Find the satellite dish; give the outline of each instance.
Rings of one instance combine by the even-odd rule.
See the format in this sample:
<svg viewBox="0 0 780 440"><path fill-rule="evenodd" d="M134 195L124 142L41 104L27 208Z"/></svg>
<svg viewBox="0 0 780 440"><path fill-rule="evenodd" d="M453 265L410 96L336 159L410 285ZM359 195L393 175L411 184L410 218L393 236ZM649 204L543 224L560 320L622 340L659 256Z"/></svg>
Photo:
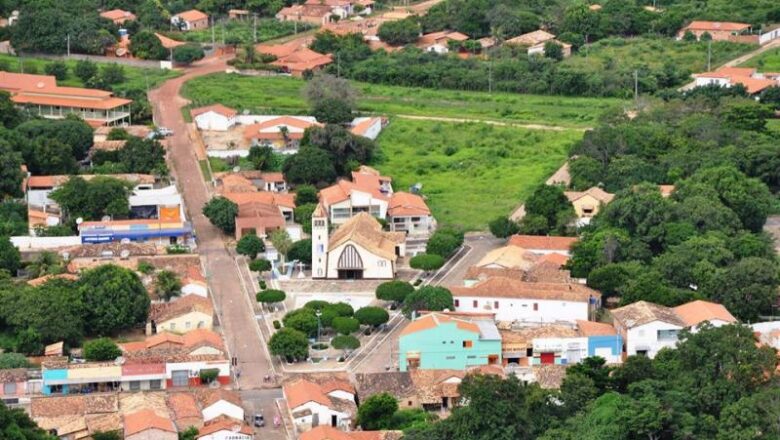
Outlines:
<svg viewBox="0 0 780 440"><path fill-rule="evenodd" d="M80 225L84 221L82 217L78 217L76 220L77 225Z"/></svg>
<svg viewBox="0 0 780 440"><path fill-rule="evenodd" d="M107 222L111 221L111 217L109 216L103 216L101 219L102 222Z"/></svg>
<svg viewBox="0 0 780 440"><path fill-rule="evenodd" d="M130 255L130 251L125 249L126 250L122 250L120 254L121 259L128 259Z"/></svg>
<svg viewBox="0 0 780 440"><path fill-rule="evenodd" d="M232 167L234 168L232 169L234 173L238 173L241 169L240 166L234 166L236 167Z"/></svg>
<svg viewBox="0 0 780 440"><path fill-rule="evenodd" d="M130 239L128 238L124 238L120 240L120 243L123 244L130 244Z"/></svg>
<svg viewBox="0 0 780 440"><path fill-rule="evenodd" d="M62 255L63 260L68 260L70 256L69 252L65 251L67 252L63 252Z"/></svg>
<svg viewBox="0 0 780 440"><path fill-rule="evenodd" d="M117 365L123 365L126 361L125 357L121 356L119 356L114 360L114 364Z"/></svg>
<svg viewBox="0 0 780 440"><path fill-rule="evenodd" d="M243 115L249 115L250 113L251 112L247 109L244 109L242 112Z"/></svg>

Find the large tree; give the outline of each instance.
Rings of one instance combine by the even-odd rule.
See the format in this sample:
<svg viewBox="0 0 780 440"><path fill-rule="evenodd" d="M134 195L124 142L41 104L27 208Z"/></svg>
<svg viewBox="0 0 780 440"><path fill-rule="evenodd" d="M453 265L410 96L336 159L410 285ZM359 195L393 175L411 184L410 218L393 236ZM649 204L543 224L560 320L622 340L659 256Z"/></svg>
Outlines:
<svg viewBox="0 0 780 440"><path fill-rule="evenodd" d="M404 45L416 42L421 33L421 28L416 16L413 16L402 20L399 20L383 22L380 26L377 34L380 39L384 42L391 45Z"/></svg>
<svg viewBox="0 0 780 440"><path fill-rule="evenodd" d="M12 440L55 440L55 437L48 434L33 421L22 408L9 409L3 402L0 402L0 438Z"/></svg>
<svg viewBox="0 0 780 440"><path fill-rule="evenodd" d="M379 393L371 396L362 402L358 410L357 422L363 429L367 431L387 429L391 429L391 418L398 409L398 404L395 397L387 393Z"/></svg>
<svg viewBox="0 0 780 440"><path fill-rule="evenodd" d="M331 156L327 152L320 148L309 146L302 146L297 153L288 158L283 165L283 172L287 181L292 183L313 184L318 184L323 185L328 184L335 180L338 175Z"/></svg>
<svg viewBox="0 0 780 440"><path fill-rule="evenodd" d="M108 216L120 218L125 218L129 213L128 199L129 195L129 184L125 181L106 176L99 176L92 179L88 182L80 177L74 176L50 194L50 198L56 201L64 211L68 219L73 221L80 217L84 220L99 220L104 216Z"/></svg>
<svg viewBox="0 0 780 440"><path fill-rule="evenodd" d="M269 349L273 355L280 356L293 361L304 359L308 356L308 342L306 334L291 328L283 328L272 335L269 344Z"/></svg>
<svg viewBox="0 0 780 440"><path fill-rule="evenodd" d="M74 283L68 280L58 279L53 279L38 287L10 287L1 289L0 314L6 325L16 332L21 332L29 329L34 331L45 344L63 340L73 345L80 343L84 333L84 318L86 311L81 294Z"/></svg>
<svg viewBox="0 0 780 440"><path fill-rule="evenodd" d="M403 308L403 313L407 318L411 317L412 313L423 310L426 311L441 311L445 309L453 309L453 298L451 292L447 289L442 287L424 286L407 296L404 301Z"/></svg>
<svg viewBox="0 0 780 440"><path fill-rule="evenodd" d="M222 196L213 198L206 203L203 208L203 214L209 219L212 224L227 233L231 233L235 231L235 218L238 214L238 207L235 203L228 199Z"/></svg>
<svg viewBox="0 0 780 440"><path fill-rule="evenodd" d="M150 299L145 288L134 271L117 266L108 264L86 271L81 277L78 283L78 288L83 298L86 314L85 323L86 327L91 334L102 335L113 335L121 331L126 330L146 322L150 306Z"/></svg>

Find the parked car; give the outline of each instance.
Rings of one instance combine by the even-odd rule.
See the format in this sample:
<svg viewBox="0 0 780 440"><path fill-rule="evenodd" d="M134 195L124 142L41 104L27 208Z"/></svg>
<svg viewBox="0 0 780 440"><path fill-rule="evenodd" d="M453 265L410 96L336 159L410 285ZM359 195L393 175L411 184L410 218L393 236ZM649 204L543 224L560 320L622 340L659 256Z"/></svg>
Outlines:
<svg viewBox="0 0 780 440"><path fill-rule="evenodd" d="M254 414L254 419L253 423L254 427L263 427L265 426L265 422L264 417L262 413L258 413Z"/></svg>
<svg viewBox="0 0 780 440"><path fill-rule="evenodd" d="M171 136L175 133L171 129L164 127L156 127L155 132L159 135L165 137Z"/></svg>

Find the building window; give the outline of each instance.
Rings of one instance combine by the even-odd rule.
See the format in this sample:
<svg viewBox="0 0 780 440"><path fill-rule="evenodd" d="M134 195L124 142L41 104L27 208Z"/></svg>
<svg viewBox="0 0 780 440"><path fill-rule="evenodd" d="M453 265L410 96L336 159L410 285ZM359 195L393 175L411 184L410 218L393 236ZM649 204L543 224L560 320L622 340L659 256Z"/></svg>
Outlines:
<svg viewBox="0 0 780 440"><path fill-rule="evenodd" d="M534 303L533 306L533 311L538 311L538 303Z"/></svg>
<svg viewBox="0 0 780 440"><path fill-rule="evenodd" d="M408 401L408 406L413 406L413 405L412 401Z"/></svg>
<svg viewBox="0 0 780 440"><path fill-rule="evenodd" d="M677 336L678 331L676 330L658 330L657 333L657 339L660 341L675 341L679 338Z"/></svg>
<svg viewBox="0 0 780 440"><path fill-rule="evenodd" d="M162 386L161 380L150 380L149 383L149 388L152 390L159 390L163 387Z"/></svg>
<svg viewBox="0 0 780 440"><path fill-rule="evenodd" d="M141 385L140 381L130 381L129 383L129 387L131 391L139 391L141 387Z"/></svg>
<svg viewBox="0 0 780 440"><path fill-rule="evenodd" d="M203 321L199 321L197 328L201 329L205 327L205 322Z"/></svg>
<svg viewBox="0 0 780 440"><path fill-rule="evenodd" d="M473 341L469 340L464 340L462 343L463 348L472 348L473 346Z"/></svg>
<svg viewBox="0 0 780 440"><path fill-rule="evenodd" d="M455 307L459 307L460 306L459 301L458 299L454 299L454 305Z"/></svg>
<svg viewBox="0 0 780 440"><path fill-rule="evenodd" d="M192 328L191 327L191 322L187 321L185 324L185 328L188 329Z"/></svg>
<svg viewBox="0 0 780 440"><path fill-rule="evenodd" d="M494 301L494 309L498 309L499 307L499 301Z"/></svg>
<svg viewBox="0 0 780 440"><path fill-rule="evenodd" d="M453 360L457 357L453 356L447 356L446 359L449 360Z"/></svg>
<svg viewBox="0 0 780 440"><path fill-rule="evenodd" d="M170 329L171 331L175 330L176 326L176 324L174 323L170 323Z"/></svg>
<svg viewBox="0 0 780 440"><path fill-rule="evenodd" d="M177 370L172 372L172 383L174 387L181 387L189 385L189 370Z"/></svg>
<svg viewBox="0 0 780 440"><path fill-rule="evenodd" d="M3 388L4 395L15 395L17 391L17 385L14 381L10 383L4 383Z"/></svg>
<svg viewBox="0 0 780 440"><path fill-rule="evenodd" d="M469 359L476 359L476 355L470 355L466 357Z"/></svg>
<svg viewBox="0 0 780 440"><path fill-rule="evenodd" d="M474 307L472 308L477 308L478 306L478 302L477 300L473 300L472 306Z"/></svg>

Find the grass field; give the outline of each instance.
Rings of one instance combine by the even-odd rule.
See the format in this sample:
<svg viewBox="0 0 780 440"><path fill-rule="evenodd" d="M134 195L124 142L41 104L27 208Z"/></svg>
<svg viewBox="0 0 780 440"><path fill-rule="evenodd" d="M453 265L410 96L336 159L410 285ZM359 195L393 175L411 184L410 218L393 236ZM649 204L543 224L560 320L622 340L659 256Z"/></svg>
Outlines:
<svg viewBox="0 0 780 440"><path fill-rule="evenodd" d="M419 182L433 212L440 224L460 225L469 230L485 230L489 221L501 215L507 215L530 194L534 186L540 183L563 163L570 145L582 137L580 132L571 130L563 131L533 130L476 123L448 123L394 119L379 137L380 153L376 165L383 174L392 176L395 190L408 190L409 186Z"/></svg>
<svg viewBox="0 0 780 440"><path fill-rule="evenodd" d="M185 32L166 32L165 34L174 39L181 41L187 41L201 43L211 43L213 35L215 42L230 41L239 41L243 44L254 42L253 22L251 18L247 20L231 20L217 23L214 27L213 34L211 28ZM258 43L294 34L296 30L301 32L309 29L313 26L303 23L298 23L296 28L295 22L281 22L273 18L257 19L257 35Z"/></svg>
<svg viewBox="0 0 780 440"><path fill-rule="evenodd" d="M706 71L708 55L708 42L687 42L664 38L634 38L630 39L616 38L608 38L597 42L579 51L577 55L564 60L564 65L581 67L586 70L597 71L617 67L661 69L665 64L670 63L679 68L688 70L693 73ZM711 65L715 67L752 50L758 45L742 44L727 42L713 42Z"/></svg>
<svg viewBox="0 0 780 440"><path fill-rule="evenodd" d="M413 88L355 83L360 92L359 110L384 115L410 115L491 120L527 124L555 125L570 128L584 128L594 126L599 116L609 109L624 105L622 100L602 98L576 98L498 93L470 92ZM183 95L192 100L194 106L218 103L255 113L283 114L287 113L298 114L307 112L308 107L302 95L303 80L285 77L250 77L231 74L215 74L191 80L184 85Z"/></svg>
<svg viewBox="0 0 780 440"><path fill-rule="evenodd" d="M746 67L754 67L763 72L776 72L780 71L780 48L774 48L776 49L769 50L743 64Z"/></svg>
<svg viewBox="0 0 780 440"><path fill-rule="evenodd" d="M126 81L120 84L114 85L114 91L120 94L126 90L138 89L142 90L147 89L152 89L166 80L180 75L178 71L123 66L126 77ZM45 74L44 68L51 60L28 58L19 59L19 57L7 55L0 55L0 70L7 70L13 72L20 72L20 68L22 61L25 73L32 73ZM70 68L66 79L62 81L58 81L58 84L63 86L84 87L83 82L73 74L73 69L77 61L73 60L69 60L65 62Z"/></svg>

